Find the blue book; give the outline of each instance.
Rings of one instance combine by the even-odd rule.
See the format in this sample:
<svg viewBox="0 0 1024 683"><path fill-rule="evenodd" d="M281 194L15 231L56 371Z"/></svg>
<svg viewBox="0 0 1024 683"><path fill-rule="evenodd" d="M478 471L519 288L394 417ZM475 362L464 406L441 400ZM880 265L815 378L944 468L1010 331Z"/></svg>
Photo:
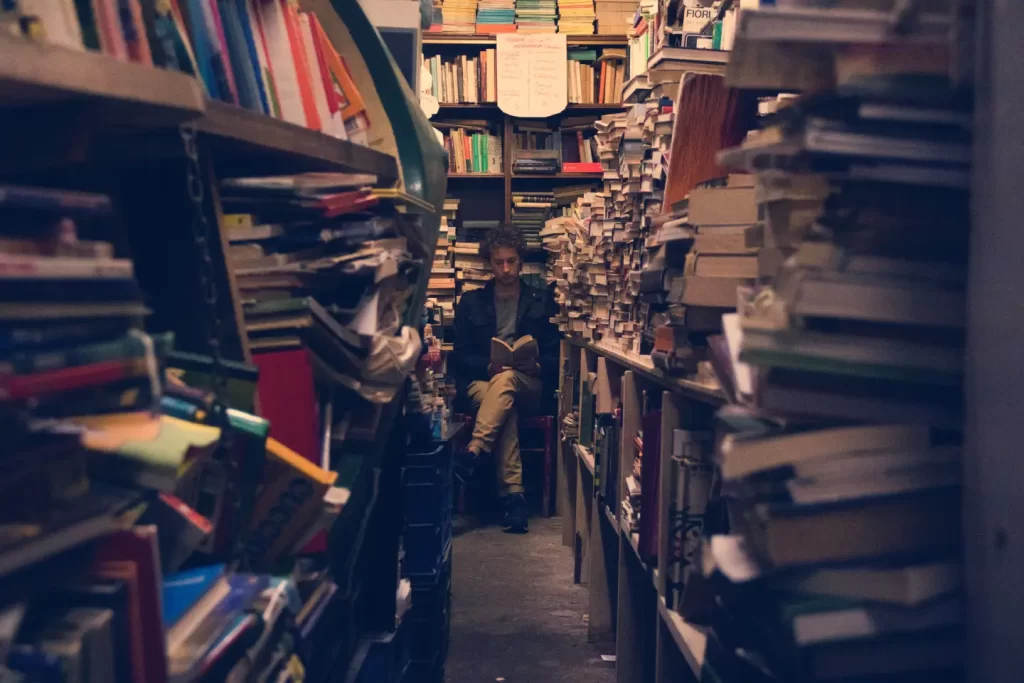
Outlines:
<svg viewBox="0 0 1024 683"><path fill-rule="evenodd" d="M251 58L245 30L249 24L247 15L243 18L239 13L238 3L233 0L218 0L228 52L230 66L234 74L240 104L247 109L262 113L267 113L263 108L258 81Z"/></svg>
<svg viewBox="0 0 1024 683"><path fill-rule="evenodd" d="M252 67L260 99L260 104L263 112L269 115L273 115L269 98L261 73L261 67L255 37L252 32L252 25L249 19L250 8L247 0L233 0L237 6L237 10L245 40L249 61Z"/></svg>
<svg viewBox="0 0 1024 683"><path fill-rule="evenodd" d="M175 573L166 578L163 585L162 598L164 613L164 622L165 628L172 628L225 574L225 565L218 564Z"/></svg>

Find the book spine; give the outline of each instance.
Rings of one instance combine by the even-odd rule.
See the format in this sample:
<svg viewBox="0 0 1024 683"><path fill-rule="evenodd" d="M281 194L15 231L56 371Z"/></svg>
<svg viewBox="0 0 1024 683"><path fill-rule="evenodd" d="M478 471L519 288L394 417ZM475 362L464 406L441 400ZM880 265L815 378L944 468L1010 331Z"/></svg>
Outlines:
<svg viewBox="0 0 1024 683"><path fill-rule="evenodd" d="M133 278L133 265L130 259L103 259L64 257L41 257L0 254L0 280L35 279L110 279L115 280Z"/></svg>

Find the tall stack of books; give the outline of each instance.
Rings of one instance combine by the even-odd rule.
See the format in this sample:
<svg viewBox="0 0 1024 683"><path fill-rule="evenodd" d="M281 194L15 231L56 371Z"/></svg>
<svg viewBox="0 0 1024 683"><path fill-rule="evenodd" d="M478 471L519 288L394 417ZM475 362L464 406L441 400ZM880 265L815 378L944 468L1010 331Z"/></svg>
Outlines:
<svg viewBox="0 0 1024 683"><path fill-rule="evenodd" d="M477 57L462 55L445 59L438 55L424 59L424 65L431 73L431 92L440 104L476 103L495 102L497 97L496 49L492 48L480 51Z"/></svg>
<svg viewBox="0 0 1024 683"><path fill-rule="evenodd" d="M515 17L516 0L479 0L476 23L476 30L477 34L491 34L516 32Z"/></svg>
<svg viewBox="0 0 1024 683"><path fill-rule="evenodd" d="M431 308L438 308L442 310L446 318L453 317L456 291L455 282L456 271L453 263L451 249L456 239L456 232L453 221L449 223L449 211L453 213L457 212L458 200L446 199L444 212L442 218L430 273L431 277L428 286L426 305Z"/></svg>
<svg viewBox="0 0 1024 683"><path fill-rule="evenodd" d="M742 640L723 643L727 652L739 647L756 655L776 680L960 680L964 669L963 631L964 607L960 552L965 282L971 149L969 97L963 98L949 83L945 31L933 40L917 33L916 26L950 21L947 15L924 13L906 35L886 34L883 45L863 47L886 55L885 69L875 60L848 62L840 49L819 65L837 85L800 98L776 115L770 126L720 157L732 167L758 171L766 247L784 257L767 284L741 307L739 319L725 327L721 372L737 403L719 415L726 434L717 453L733 536L712 536L706 550L723 575L747 589L721 603L750 628ZM772 13L773 31L759 36L738 32L747 49L779 49L772 36L783 27L817 26L834 19L831 10L814 10L816 22L781 9ZM731 77L753 88L762 76L740 67ZM782 65L772 77L789 88L802 87ZM886 14L865 12L865 18L884 23ZM742 19L756 27L758 11ZM827 173L827 200L821 177Z"/></svg>
<svg viewBox="0 0 1024 683"><path fill-rule="evenodd" d="M558 31L563 34L576 35L592 35L595 31L595 17L594 0L557 0L557 6L559 18L558 23Z"/></svg>
<svg viewBox="0 0 1024 683"><path fill-rule="evenodd" d="M552 214L556 206L553 192L533 192L517 191L512 193L512 224L519 228L525 237L527 250L540 251L543 247L539 233L544 226L546 221Z"/></svg>
<svg viewBox="0 0 1024 683"><path fill-rule="evenodd" d="M12 606L7 615L19 635L5 656L5 670L19 679L97 681L142 680L159 682L190 679L203 669L230 671L244 658L246 666L278 646L287 660L305 645L269 636L257 646L263 616L268 629L298 617L299 607L280 605L270 614L265 612L268 585L295 591L292 578L229 572L210 555L232 556L242 533L255 542L246 549L250 565L263 568L304 544L310 520L318 517L333 473L314 473L297 463L303 459L268 436L268 421L238 410L214 411L214 396L163 374L165 365L184 370L172 353L172 334L146 334L140 325L147 312L131 260L115 257L112 243L78 238L78 234L109 232L113 206L107 196L31 187L0 187L0 276L8 293L0 307L3 329L0 339L0 439L6 462L0 517L7 531L0 545L0 563L5 581L30 581L35 598ZM245 475L235 481L257 496L250 516L239 518L227 495L204 484L225 468L213 455L221 448L221 427L207 423L227 418L234 434L227 457L235 458ZM306 501L296 504L294 519L276 525L284 535L264 544L257 531L282 492L276 479L310 486ZM243 460L266 459L266 480L243 483L251 473ZM241 635L252 648L225 647ZM208 567L176 573L188 561ZM201 357L188 369L203 374ZM177 589L187 581L187 600Z"/></svg>
<svg viewBox="0 0 1024 683"><path fill-rule="evenodd" d="M443 7L443 33L473 34L476 30L476 19L478 0L444 0Z"/></svg>
<svg viewBox="0 0 1024 683"><path fill-rule="evenodd" d="M517 31L521 33L557 33L557 9L556 0L517 0L516 7L516 17Z"/></svg>
<svg viewBox="0 0 1024 683"><path fill-rule="evenodd" d="M404 235L404 215L375 216L366 212L384 202L372 188L377 178L369 175L333 173L289 176L227 179L222 184L222 201L234 225L228 233L229 257L243 301L246 326L253 350L261 354L297 349L311 354L314 362L329 368L335 381L356 391L381 381L367 363L374 338L397 333L409 283L409 276L415 264Z"/></svg>

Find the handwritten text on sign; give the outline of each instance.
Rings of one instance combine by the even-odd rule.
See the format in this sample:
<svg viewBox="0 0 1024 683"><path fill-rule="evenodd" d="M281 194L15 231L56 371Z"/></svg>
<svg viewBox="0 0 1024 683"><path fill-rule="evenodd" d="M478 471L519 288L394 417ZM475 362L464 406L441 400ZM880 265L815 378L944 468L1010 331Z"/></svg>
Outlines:
<svg viewBox="0 0 1024 683"><path fill-rule="evenodd" d="M521 35L497 34L497 62L498 106L504 112L515 117L547 117L563 111L567 105L567 43L565 34L543 35Z"/></svg>

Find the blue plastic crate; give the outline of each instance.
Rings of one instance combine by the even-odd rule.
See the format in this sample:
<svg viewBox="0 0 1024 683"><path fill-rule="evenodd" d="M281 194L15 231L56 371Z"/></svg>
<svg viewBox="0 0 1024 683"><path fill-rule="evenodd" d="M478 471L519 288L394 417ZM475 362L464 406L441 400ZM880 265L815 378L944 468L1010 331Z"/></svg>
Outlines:
<svg viewBox="0 0 1024 683"><path fill-rule="evenodd" d="M452 459L450 449L445 445L441 445L431 453L407 454L403 477L403 500L406 525L431 524L441 524L451 519L451 511L453 492Z"/></svg>
<svg viewBox="0 0 1024 683"><path fill-rule="evenodd" d="M436 582L427 584L419 583L413 584L411 609L408 614L408 618L413 621L418 621L434 619L440 615L449 611L451 600L452 572L450 554L443 563Z"/></svg>
<svg viewBox="0 0 1024 683"><path fill-rule="evenodd" d="M421 582L435 583L439 577L444 561L450 550L451 542L451 527L449 523L445 529L436 524L411 525L406 527L403 538L404 552L404 573L415 585Z"/></svg>

